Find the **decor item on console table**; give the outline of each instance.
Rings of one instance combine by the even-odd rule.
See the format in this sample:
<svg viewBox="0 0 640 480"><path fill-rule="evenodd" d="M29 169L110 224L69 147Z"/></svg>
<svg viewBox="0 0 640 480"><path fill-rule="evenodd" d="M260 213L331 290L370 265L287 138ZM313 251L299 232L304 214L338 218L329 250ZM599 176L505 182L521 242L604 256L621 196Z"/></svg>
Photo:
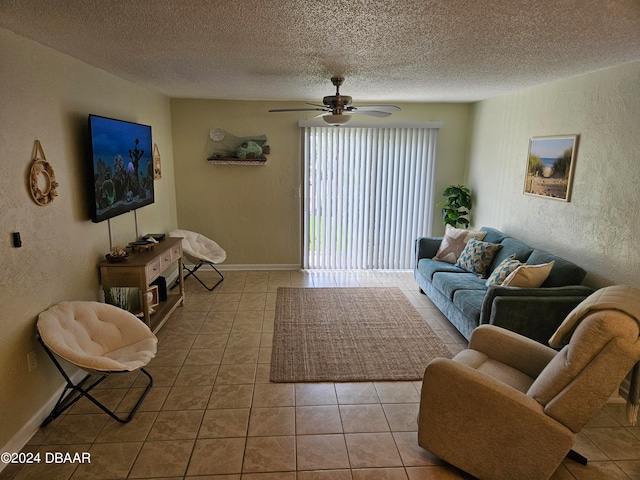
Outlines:
<svg viewBox="0 0 640 480"><path fill-rule="evenodd" d="M154 248L159 242L152 238L149 238L144 240L132 242L128 243L128 248L133 252L140 252L148 250Z"/></svg>
<svg viewBox="0 0 640 480"><path fill-rule="evenodd" d="M111 249L109 253L104 256L108 261L114 263L124 262L129 255L129 253L121 247L117 246Z"/></svg>
<svg viewBox="0 0 640 480"><path fill-rule="evenodd" d="M586 274L585 270L573 263L539 249L535 249L494 228L484 227L472 234L460 229L448 229L447 242L443 242L443 237L421 237L416 240L416 262L414 276L421 293L425 293L467 340L475 328L482 324L493 324L526 336L546 345L549 339L570 311L594 291L590 288L581 284ZM473 267L485 265L485 271L479 275L471 272L468 263L472 246L479 252ZM442 245L448 244L447 254L459 243L461 244L454 254L457 261L439 251ZM497 244L500 248L486 249L482 250L483 244ZM467 232L457 242L454 233ZM433 258L446 257L451 263ZM471 243L465 254L461 251ZM487 261L488 253L494 256Z"/></svg>
<svg viewBox="0 0 640 480"><path fill-rule="evenodd" d="M143 315L142 320L151 328L154 333L158 331L177 307L184 304L184 288L182 254L182 238L172 237L159 241L154 248L144 251L132 252L123 262L113 263L106 260L99 264L102 286L105 291L114 287L136 287L140 289L140 300ZM178 270L179 293L167 295L167 300L159 302L153 315L151 315L151 304L158 301L157 287L151 285L162 273L177 264ZM147 294L156 291L150 303Z"/></svg>

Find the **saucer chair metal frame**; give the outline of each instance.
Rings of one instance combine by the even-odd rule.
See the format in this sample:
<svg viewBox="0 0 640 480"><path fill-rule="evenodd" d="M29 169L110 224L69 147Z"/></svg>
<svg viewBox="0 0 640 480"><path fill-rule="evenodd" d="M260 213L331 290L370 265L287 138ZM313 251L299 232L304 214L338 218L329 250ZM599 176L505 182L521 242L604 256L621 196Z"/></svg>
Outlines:
<svg viewBox="0 0 640 480"><path fill-rule="evenodd" d="M45 426L75 404L83 397L85 397L119 423L128 423L133 417L153 385L153 379L150 373L142 366L137 366L129 364L122 364L122 369L113 370L109 369L90 368L85 365L80 365L68 355L54 347L43 336L49 336L42 330L41 319L48 314L55 314L55 310L68 309L69 305L93 305L102 310L109 310L124 317L130 316L130 320L147 328L149 335L148 339L153 339L152 345L157 345L157 339L144 323L132 314L115 306L98 302L63 302L42 313L38 320L38 326L37 339L64 379L66 383L54 407L41 426ZM139 369L148 379L148 383L130 412L126 417L119 416L94 397L90 392L107 378L110 374L131 372ZM88 372L80 381L74 383L65 369L59 361L58 357ZM149 360L155 356L155 348L153 353L146 352ZM91 377L96 377L90 382ZM147 364L148 360L142 362Z"/></svg>
<svg viewBox="0 0 640 480"><path fill-rule="evenodd" d="M149 391L153 384L153 378L143 367L139 370L148 377L148 384L135 405L127 417L123 418L117 415L89 393L95 387L108 377L112 373L123 373L128 371L116 371L96 372L101 375L97 378L86 387L83 387L92 376L92 373L87 373L79 382L74 384L70 377L58 361L53 353L46 345L38 334L38 339L45 351L66 381L66 384L55 406L52 411L42 424L44 427L73 405L84 396L111 417L120 423L126 423L131 420Z"/></svg>
<svg viewBox="0 0 640 480"><path fill-rule="evenodd" d="M208 291L213 291L224 279L223 274L216 268L216 264L222 263L226 258L226 252L214 241L198 233L185 230L177 230L170 233L171 237L183 237L182 244L183 253L189 258L195 261L193 269L184 264L183 267L188 273L184 276L184 281L191 275ZM205 284L203 280L196 275L196 272L205 265L210 265L219 277L216 283L210 287ZM176 286L175 283L172 288Z"/></svg>
<svg viewBox="0 0 640 480"><path fill-rule="evenodd" d="M187 266L183 264L183 268L188 272L184 277L185 281L189 276L192 276L205 288L209 291L213 291L224 279L224 277L219 270L218 270L213 262L206 261L201 259L197 259L199 262L191 269ZM205 265L210 265L220 277L214 285L210 287L205 284L195 273L199 269Z"/></svg>

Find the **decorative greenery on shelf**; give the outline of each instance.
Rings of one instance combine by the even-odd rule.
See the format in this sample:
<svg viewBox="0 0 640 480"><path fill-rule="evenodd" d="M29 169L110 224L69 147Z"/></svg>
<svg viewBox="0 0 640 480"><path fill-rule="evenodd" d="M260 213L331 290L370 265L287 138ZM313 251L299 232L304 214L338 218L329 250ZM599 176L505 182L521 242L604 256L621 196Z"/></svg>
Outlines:
<svg viewBox="0 0 640 480"><path fill-rule="evenodd" d="M468 227L470 223L468 216L472 206L471 194L470 189L462 184L448 186L443 192L444 200L436 205L442 207L443 223L456 227L460 225L464 227Z"/></svg>

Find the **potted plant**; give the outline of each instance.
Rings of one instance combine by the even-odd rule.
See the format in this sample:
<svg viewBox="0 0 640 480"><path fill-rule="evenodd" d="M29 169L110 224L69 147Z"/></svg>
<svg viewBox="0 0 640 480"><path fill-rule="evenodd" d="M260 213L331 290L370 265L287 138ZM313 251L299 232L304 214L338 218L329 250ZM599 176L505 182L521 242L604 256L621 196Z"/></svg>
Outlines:
<svg viewBox="0 0 640 480"><path fill-rule="evenodd" d="M462 185L449 185L443 192L444 200L436 205L443 207L442 210L443 221L445 225L448 224L455 228L459 225L464 227L468 227L471 221L465 216L469 215L472 204L470 189Z"/></svg>

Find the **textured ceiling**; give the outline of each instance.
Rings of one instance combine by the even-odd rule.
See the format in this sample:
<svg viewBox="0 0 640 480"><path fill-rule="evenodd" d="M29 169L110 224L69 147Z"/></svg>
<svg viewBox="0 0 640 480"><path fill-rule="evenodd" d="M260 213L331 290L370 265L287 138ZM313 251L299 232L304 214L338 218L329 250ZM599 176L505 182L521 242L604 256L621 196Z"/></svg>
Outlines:
<svg viewBox="0 0 640 480"><path fill-rule="evenodd" d="M353 96L355 101L425 102L430 101L474 101L640 59L640 0L386 0L65 0L0 0L0 26L109 72L172 97L260 100L319 100L335 91L328 78L337 74L347 77L341 93Z"/></svg>

